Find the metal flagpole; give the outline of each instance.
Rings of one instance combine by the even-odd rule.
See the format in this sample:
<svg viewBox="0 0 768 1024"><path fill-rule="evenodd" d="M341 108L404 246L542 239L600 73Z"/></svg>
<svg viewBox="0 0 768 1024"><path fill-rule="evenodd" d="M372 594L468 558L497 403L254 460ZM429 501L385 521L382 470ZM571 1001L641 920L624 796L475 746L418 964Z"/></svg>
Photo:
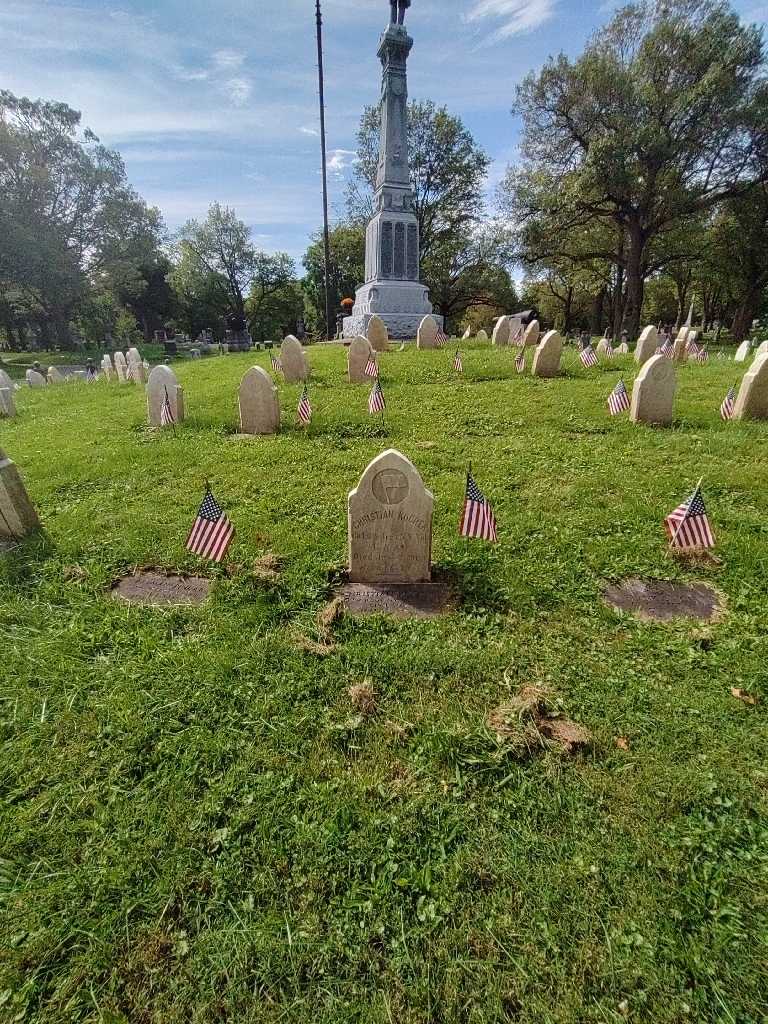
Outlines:
<svg viewBox="0 0 768 1024"><path fill-rule="evenodd" d="M322 164L322 177L324 228L324 248L325 260L324 277L326 320L326 337L328 341L333 337L331 319L332 315L329 278L330 270L330 250L327 175L327 158L324 91L324 75L322 29L322 17L320 0L316 1L319 97Z"/></svg>

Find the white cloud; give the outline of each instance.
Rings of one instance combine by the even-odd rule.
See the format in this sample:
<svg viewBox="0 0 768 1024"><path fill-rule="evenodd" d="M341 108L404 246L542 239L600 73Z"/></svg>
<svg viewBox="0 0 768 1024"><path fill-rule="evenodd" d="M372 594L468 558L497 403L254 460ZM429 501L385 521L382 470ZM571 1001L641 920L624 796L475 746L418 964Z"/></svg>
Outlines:
<svg viewBox="0 0 768 1024"><path fill-rule="evenodd" d="M352 164L356 155L355 151L343 149L334 149L328 155L327 168L330 173L339 178L344 176L344 174Z"/></svg>
<svg viewBox="0 0 768 1024"><path fill-rule="evenodd" d="M224 72L229 71L234 71L240 68L245 61L245 54L241 52L228 49L221 49L212 54L211 61L214 67L220 71Z"/></svg>
<svg viewBox="0 0 768 1024"><path fill-rule="evenodd" d="M306 126L302 126L298 128L299 132L309 136L315 137L319 137L320 133L318 129Z"/></svg>
<svg viewBox="0 0 768 1024"><path fill-rule="evenodd" d="M495 43L533 30L545 23L553 16L557 0L476 0L475 4L464 17L468 23L479 22L491 19L501 23L484 41L488 44Z"/></svg>
<svg viewBox="0 0 768 1024"><path fill-rule="evenodd" d="M229 79L224 83L225 91L235 106L242 106L247 102L251 95L252 91L252 84L250 80L244 77L235 77Z"/></svg>

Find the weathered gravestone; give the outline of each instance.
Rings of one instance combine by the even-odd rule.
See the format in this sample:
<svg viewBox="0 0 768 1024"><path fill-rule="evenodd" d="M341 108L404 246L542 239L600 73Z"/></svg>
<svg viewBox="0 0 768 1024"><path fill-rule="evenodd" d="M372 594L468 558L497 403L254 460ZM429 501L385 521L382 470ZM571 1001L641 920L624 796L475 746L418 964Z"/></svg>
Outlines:
<svg viewBox="0 0 768 1024"><path fill-rule="evenodd" d="M0 541L5 543L18 541L40 527L39 520L15 465L0 448Z"/></svg>
<svg viewBox="0 0 768 1024"><path fill-rule="evenodd" d="M523 339L524 347L534 347L538 345L539 336L540 334L540 325L538 320L533 320L526 328Z"/></svg>
<svg viewBox="0 0 768 1024"><path fill-rule="evenodd" d="M350 383L366 383L369 379L365 374L365 368L373 355L373 349L368 339L361 337L357 337L352 340L348 350L348 378Z"/></svg>
<svg viewBox="0 0 768 1024"><path fill-rule="evenodd" d="M739 346L736 351L734 358L735 362L745 362L750 354L751 348L751 342L748 340L744 340Z"/></svg>
<svg viewBox="0 0 768 1024"><path fill-rule="evenodd" d="M15 391L16 387L15 383L10 377L4 369L0 369L0 388Z"/></svg>
<svg viewBox="0 0 768 1024"><path fill-rule="evenodd" d="M677 376L674 363L661 354L654 356L644 364L634 384L631 404L630 417L633 422L655 425L669 425L673 420L674 402L677 385Z"/></svg>
<svg viewBox="0 0 768 1024"><path fill-rule="evenodd" d="M25 377L30 388L37 389L46 387L46 378L36 370L30 369L26 371Z"/></svg>
<svg viewBox="0 0 768 1024"><path fill-rule="evenodd" d="M611 355L615 353L612 347L610 340L606 338L602 338L598 343L596 350L597 357L610 358Z"/></svg>
<svg viewBox="0 0 768 1024"><path fill-rule="evenodd" d="M618 355L625 355L629 354L629 346L627 342L622 342L615 351Z"/></svg>
<svg viewBox="0 0 768 1024"><path fill-rule="evenodd" d="M119 351L114 353L114 364L115 370L120 384L128 382L127 371L127 362L123 353Z"/></svg>
<svg viewBox="0 0 768 1024"><path fill-rule="evenodd" d="M390 449L375 458L366 469L357 488L348 495L349 578L352 583L383 584L412 584L429 582L431 578L432 524L434 498L425 487L415 466L400 452Z"/></svg>
<svg viewBox="0 0 768 1024"><path fill-rule="evenodd" d="M128 350L127 359L127 377L130 382L143 385L146 381L144 367L141 355L136 347Z"/></svg>
<svg viewBox="0 0 768 1024"><path fill-rule="evenodd" d="M433 316L427 315L422 320L418 329L417 338L417 348L422 349L434 349L438 347L437 340L439 325Z"/></svg>
<svg viewBox="0 0 768 1024"><path fill-rule="evenodd" d="M761 420L768 419L768 351L764 354L757 356L749 369L743 378L735 405L733 418L739 420L746 419Z"/></svg>
<svg viewBox="0 0 768 1024"><path fill-rule="evenodd" d="M563 347L563 340L559 332L553 330L546 333L536 349L533 360L532 373L533 377L548 378L556 377L560 370L560 364Z"/></svg>
<svg viewBox="0 0 768 1024"><path fill-rule="evenodd" d="M466 331L464 332L462 340L467 340L471 338L472 336L472 332L471 327L467 327Z"/></svg>
<svg viewBox="0 0 768 1024"><path fill-rule="evenodd" d="M294 336L290 335L283 340L280 359L284 379L286 383L295 383L309 380L310 370L306 354L300 342Z"/></svg>
<svg viewBox="0 0 768 1024"><path fill-rule="evenodd" d="M0 418L10 418L16 416L16 411L14 397L14 388L2 387L2 382L0 382Z"/></svg>
<svg viewBox="0 0 768 1024"><path fill-rule="evenodd" d="M148 422L151 427L161 427L161 415L167 393L174 424L179 425L184 419L184 402L183 389L178 383L174 373L168 366L158 365L151 371L147 385Z"/></svg>
<svg viewBox="0 0 768 1024"><path fill-rule="evenodd" d="M673 357L675 362L680 363L687 362L688 358L689 330L688 326L683 326L679 331L674 344L674 348Z"/></svg>
<svg viewBox="0 0 768 1024"><path fill-rule="evenodd" d="M239 392L240 428L242 434L272 434L278 432L280 425L280 408L277 389L268 373L260 367L251 367L244 376L241 382Z"/></svg>
<svg viewBox="0 0 768 1024"><path fill-rule="evenodd" d="M368 323L367 332L367 339L374 351L385 352L389 350L389 334L385 323L378 315L374 315Z"/></svg>
<svg viewBox="0 0 768 1024"><path fill-rule="evenodd" d="M101 361L101 370L108 382L112 379L113 369L112 361L109 354L105 354Z"/></svg>
<svg viewBox="0 0 768 1024"><path fill-rule="evenodd" d="M477 332L476 340L479 342L485 342L489 341L487 332L483 328Z"/></svg>
<svg viewBox="0 0 768 1024"><path fill-rule="evenodd" d="M494 346L505 347L509 345L511 334L511 322L509 316L501 316L496 322L492 337L492 343Z"/></svg>
<svg viewBox="0 0 768 1024"><path fill-rule="evenodd" d="M755 359L763 355L768 354L768 340L761 343L758 347L755 352Z"/></svg>
<svg viewBox="0 0 768 1024"><path fill-rule="evenodd" d="M635 347L635 362L641 366L654 356L659 345L659 340L657 328L653 325L648 325L642 332Z"/></svg>
<svg viewBox="0 0 768 1024"><path fill-rule="evenodd" d="M65 377L56 366L50 366L47 373L47 378L49 385L56 385L65 383Z"/></svg>

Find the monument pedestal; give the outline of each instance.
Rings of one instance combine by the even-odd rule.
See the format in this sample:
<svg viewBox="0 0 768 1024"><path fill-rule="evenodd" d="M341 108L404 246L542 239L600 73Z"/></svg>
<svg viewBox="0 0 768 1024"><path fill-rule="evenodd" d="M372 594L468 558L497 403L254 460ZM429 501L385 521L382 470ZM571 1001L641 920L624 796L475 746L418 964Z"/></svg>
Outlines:
<svg viewBox="0 0 768 1024"><path fill-rule="evenodd" d="M378 280L364 285L356 292L356 302L351 315L344 319L344 337L367 336L368 325L373 316L378 315L386 325L390 339L415 339L420 324L425 316L433 314L427 287L417 282ZM442 317L434 318L442 325Z"/></svg>

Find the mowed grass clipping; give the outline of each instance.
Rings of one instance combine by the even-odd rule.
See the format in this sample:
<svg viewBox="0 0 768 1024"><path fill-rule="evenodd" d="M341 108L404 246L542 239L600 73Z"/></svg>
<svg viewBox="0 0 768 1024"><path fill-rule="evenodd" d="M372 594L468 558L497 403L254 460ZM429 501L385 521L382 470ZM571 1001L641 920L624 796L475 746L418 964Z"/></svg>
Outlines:
<svg viewBox="0 0 768 1024"><path fill-rule="evenodd" d="M346 354L340 347L311 348L313 426L295 426L300 387L279 384L285 426L278 437L237 439L237 386L249 365L270 366L266 352L178 365L189 417L175 433L147 430L143 388L77 385L18 393L19 418L0 425L0 445L20 465L46 534L0 562L1 773L0 778L0 1020L34 1022L313 1024L577 1024L615 1021L756 1024L768 1016L768 728L766 720L768 657L768 423L722 423L718 405L746 368L717 360L681 368L674 427L641 428L607 414L606 398L622 373L629 387L637 371L630 357L587 372L568 349L559 380L517 377L514 352L463 344L464 377L452 372L453 350L392 352L381 357L387 429L367 414L368 387L346 383ZM346 498L370 459L389 446L411 457L435 496L434 561L459 580L465 603L454 615L431 622L344 618L324 630L316 622L346 561ZM710 582L728 605L722 622L655 625L613 613L600 601L603 583L632 576ZM486 717L528 685L548 691L548 701L593 735L586 751L567 756L544 742L527 749L488 730ZM215 580L212 599L202 608L159 610L126 606L109 599L111 582L137 565L201 572ZM661 522L702 477L721 563L687 567L668 557ZM227 567L209 568L183 550L206 480L238 528ZM469 460L500 521L498 547L460 539L457 530ZM375 699L352 702L348 690L363 683ZM262 569L267 554L283 560L277 576ZM753 705L731 695L732 686L757 699Z"/></svg>

